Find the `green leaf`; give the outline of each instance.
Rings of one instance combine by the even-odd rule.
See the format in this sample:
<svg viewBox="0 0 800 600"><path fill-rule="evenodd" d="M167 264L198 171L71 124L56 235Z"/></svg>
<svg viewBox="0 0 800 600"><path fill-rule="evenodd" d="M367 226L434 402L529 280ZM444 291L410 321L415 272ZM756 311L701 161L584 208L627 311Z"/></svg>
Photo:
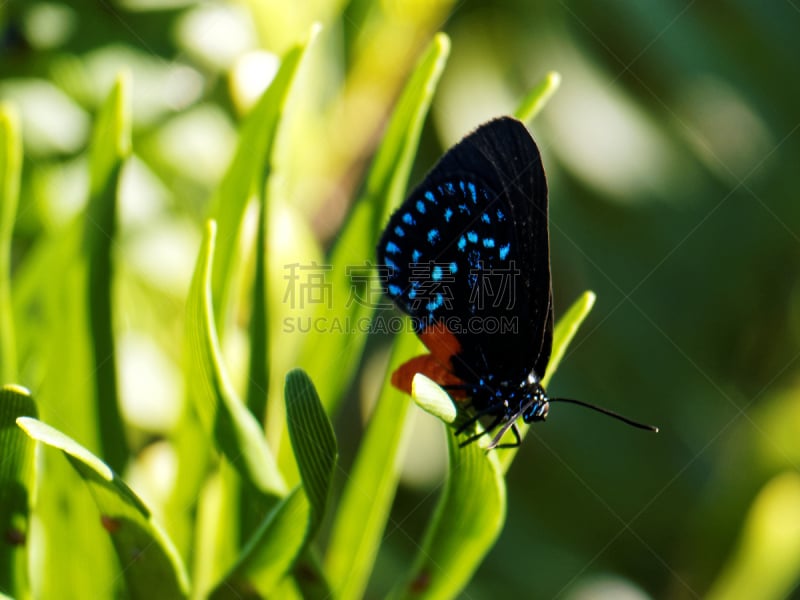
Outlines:
<svg viewBox="0 0 800 600"><path fill-rule="evenodd" d="M459 448L459 442L452 429L447 428L449 459L449 469L444 488L408 580L393 592L392 598L448 599L456 597L469 581L485 555L491 548L502 529L506 508L506 492L501 466L496 452L488 452L484 449L486 440Z"/></svg>
<svg viewBox="0 0 800 600"><path fill-rule="evenodd" d="M560 86L561 78L559 73L552 71L547 73L543 80L534 87L523 100L515 113L516 118L523 122L530 122L541 110Z"/></svg>
<svg viewBox="0 0 800 600"><path fill-rule="evenodd" d="M19 599L29 597L28 572L30 506L34 480L33 461L34 443L16 426L16 418L23 416L37 416L36 407L28 391L16 385L7 385L0 388L0 470L0 591L6 592Z"/></svg>
<svg viewBox="0 0 800 600"><path fill-rule="evenodd" d="M20 179L22 164L22 142L16 113L10 106L0 105L0 383L13 381L17 375L16 343L11 305L11 244L19 196Z"/></svg>
<svg viewBox="0 0 800 600"><path fill-rule="evenodd" d="M61 450L88 487L100 512L100 522L108 534L116 552L129 597L152 600L188 597L188 580L181 560L169 539L152 519L148 509L136 495L113 471L109 466L70 437L34 418L19 417L16 422L31 438L50 447ZM85 564L86 569L92 569L92 564Z"/></svg>
<svg viewBox="0 0 800 600"><path fill-rule="evenodd" d="M112 317L113 245L116 233L117 197L123 161L130 155L130 139L129 76L123 75L118 78L106 102L102 107L96 124L90 148L90 195L85 224L84 243L89 263L88 278L89 322L93 361L93 371L102 456L117 470L124 468L128 455L119 407L118 387Z"/></svg>
<svg viewBox="0 0 800 600"><path fill-rule="evenodd" d="M343 231L337 241L330 258L332 309L322 305L317 316L342 323L369 322L374 312L374 302L354 301L347 305L355 293L364 298L368 294L366 282L359 288L347 267L365 267L366 261L374 255L375 245L383 223L391 212L402 202L424 120L449 51L449 39L443 34L438 34L420 60L413 74L400 97L368 175L363 195L357 202ZM324 336L318 336L304 346L298 364L307 371L320 388L325 390L329 408L335 408L355 373L367 337L364 331L353 333L348 331L340 334L331 332ZM333 369L329 366L334 364L339 368Z"/></svg>
<svg viewBox="0 0 800 600"><path fill-rule="evenodd" d="M227 296L230 280L236 261L240 227L248 201L257 194L263 195L264 183L271 169L271 157L279 124L283 115L287 99L300 64L317 35L318 28L314 27L307 44L294 46L284 56L279 69L268 88L250 112L239 132L239 140L236 153L213 197L211 215L219 223L220 243L214 260L212 286L213 297L216 305L216 318L222 325L227 303Z"/></svg>
<svg viewBox="0 0 800 600"><path fill-rule="evenodd" d="M591 291L587 290L573 303L564 315L559 319L554 328L552 350L546 373L542 380L544 386L548 385L565 354L568 347L581 325L592 309L596 300L596 295Z"/></svg>
<svg viewBox="0 0 800 600"><path fill-rule="evenodd" d="M800 475L793 470L784 472L770 480L759 493L746 516L738 544L728 562L723 568L718 579L704 597L710 600L744 600L752 598L770 600L790 597L800 581L800 513L796 510L800 503Z"/></svg>
<svg viewBox="0 0 800 600"><path fill-rule="evenodd" d="M306 373L298 369L287 374L285 394L289 434L303 483L303 487L311 506L311 521L309 525L309 536L315 534L323 518L330 490L332 478L338 455L338 451L333 429L313 384Z"/></svg>
<svg viewBox="0 0 800 600"><path fill-rule="evenodd" d="M189 379L188 383L191 401L206 432L217 448L230 462L243 478L261 492L274 496L282 496L285 492L285 486L260 426L237 395L230 381L222 359L215 323L211 289L212 267L216 235L216 223L210 220L206 226L205 236L200 251L187 302L186 333L190 357Z"/></svg>
<svg viewBox="0 0 800 600"><path fill-rule="evenodd" d="M285 394L290 436L303 483L301 487L295 488L270 514L245 548L239 562L214 591L211 597L215 599L238 598L256 591L262 596L268 595L292 567L317 531L325 510L338 454L332 427L311 381L303 371L295 370L287 375Z"/></svg>
<svg viewBox="0 0 800 600"><path fill-rule="evenodd" d="M396 490L407 437L407 419L410 402L405 394L387 385L383 389L368 425L339 503L325 560L326 572L336 597L342 600L362 598L377 555ZM424 349L413 333L407 332L398 336L390 362L389 372Z"/></svg>
<svg viewBox="0 0 800 600"><path fill-rule="evenodd" d="M237 600L243 597L250 597L254 589L263 596L269 594L291 567L302 548L310 515L310 505L302 487L298 486L278 504L263 522L245 547L238 563L209 596L212 600Z"/></svg>

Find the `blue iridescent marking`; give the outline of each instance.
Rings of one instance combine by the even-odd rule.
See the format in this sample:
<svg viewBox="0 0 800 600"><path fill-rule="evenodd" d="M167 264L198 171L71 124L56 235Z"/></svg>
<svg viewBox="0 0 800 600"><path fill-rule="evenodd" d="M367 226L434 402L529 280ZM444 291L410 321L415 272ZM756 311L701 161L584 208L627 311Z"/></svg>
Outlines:
<svg viewBox="0 0 800 600"><path fill-rule="evenodd" d="M388 287L388 291L390 295L395 296L396 296L400 295L401 291L402 291L400 287L396 285L390 284Z"/></svg>
<svg viewBox="0 0 800 600"><path fill-rule="evenodd" d="M414 225L417 223L416 222L411 214L412 213L405 213L402 218L403 222L409 225Z"/></svg>
<svg viewBox="0 0 800 600"><path fill-rule="evenodd" d="M481 253L476 250L471 250L468 255L468 261L471 267L476 270L481 270L482 268Z"/></svg>
<svg viewBox="0 0 800 600"><path fill-rule="evenodd" d="M417 250L415 248L412 253L412 262L418 262L421 257L421 253Z"/></svg>
<svg viewBox="0 0 800 600"><path fill-rule="evenodd" d="M416 289L411 289L408 293L408 298L413 300L414 299L416 298L417 294L417 293Z"/></svg>
<svg viewBox="0 0 800 600"><path fill-rule="evenodd" d="M459 187L462 193L462 194L466 194L466 190L464 181L459 181Z"/></svg>
<svg viewBox="0 0 800 600"><path fill-rule="evenodd" d="M437 265L433 267L431 275L432 280L437 281L441 281L442 277L442 270L440 266Z"/></svg>
<svg viewBox="0 0 800 600"><path fill-rule="evenodd" d="M467 238L469 242L473 243L477 243L478 239L478 236L476 232L472 231L471 231L467 233Z"/></svg>
<svg viewBox="0 0 800 600"><path fill-rule="evenodd" d="M458 207L459 211L467 214L468 215L472 214L467 204L459 204Z"/></svg>
<svg viewBox="0 0 800 600"><path fill-rule="evenodd" d="M396 270L400 270L397 264L389 258L385 258L385 265L389 267Z"/></svg>
<svg viewBox="0 0 800 600"><path fill-rule="evenodd" d="M426 213L425 212L425 206L424 204L421 200L416 202L416 209L422 214Z"/></svg>
<svg viewBox="0 0 800 600"><path fill-rule="evenodd" d="M451 183L449 182L445 184L445 186L447 190L450 195L454 195L455 193L455 186Z"/></svg>
<svg viewBox="0 0 800 600"><path fill-rule="evenodd" d="M427 200L434 204L437 204L437 201L434 195L431 191L427 191L424 195Z"/></svg>
<svg viewBox="0 0 800 600"><path fill-rule="evenodd" d="M426 305L427 310L431 312L435 311L437 309L442 306L443 302L443 298L441 293L437 293L434 301L430 302Z"/></svg>
<svg viewBox="0 0 800 600"><path fill-rule="evenodd" d="M434 244L438 241L439 237L439 231L436 229L432 229L428 232L427 237L429 243Z"/></svg>
<svg viewBox="0 0 800 600"><path fill-rule="evenodd" d="M481 221L487 224L491 224L491 220L490 216L486 213L483 213L481 216Z"/></svg>
<svg viewBox="0 0 800 600"><path fill-rule="evenodd" d="M386 252L390 254L396 254L400 252L400 248L393 242L391 241L386 244Z"/></svg>
<svg viewBox="0 0 800 600"><path fill-rule="evenodd" d="M501 221L501 222L505 220L505 216L503 212L502 211L498 209L496 212L496 215L499 221Z"/></svg>
<svg viewBox="0 0 800 600"><path fill-rule="evenodd" d="M403 229L399 225L395 227L394 232L398 237L404 237L405 233Z"/></svg>
<svg viewBox="0 0 800 600"><path fill-rule="evenodd" d="M465 237L462 235L459 240L457 244L458 249L462 251L465 250L467 242Z"/></svg>
<svg viewBox="0 0 800 600"><path fill-rule="evenodd" d="M471 181L468 185L469 190L471 198L473 202L473 203L477 203L477 198L476 187Z"/></svg>
<svg viewBox="0 0 800 600"><path fill-rule="evenodd" d="M506 244L499 247L499 256L501 260L505 260L509 254L511 245L510 244Z"/></svg>
<svg viewBox="0 0 800 600"><path fill-rule="evenodd" d="M458 271L458 266L456 262L451 262L449 265L449 270L452 275Z"/></svg>
<svg viewBox="0 0 800 600"><path fill-rule="evenodd" d="M483 241L483 246L486 248L494 248L495 246L495 240L492 238L484 238Z"/></svg>
<svg viewBox="0 0 800 600"><path fill-rule="evenodd" d="M446 222L450 222L453 214L452 208L447 207L444 213L444 217Z"/></svg>

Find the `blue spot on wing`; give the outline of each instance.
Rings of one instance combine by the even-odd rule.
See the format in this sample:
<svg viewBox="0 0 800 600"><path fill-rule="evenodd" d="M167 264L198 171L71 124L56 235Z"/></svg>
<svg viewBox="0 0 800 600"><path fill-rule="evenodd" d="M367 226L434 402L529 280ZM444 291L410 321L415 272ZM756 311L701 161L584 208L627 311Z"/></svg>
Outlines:
<svg viewBox="0 0 800 600"><path fill-rule="evenodd" d="M403 228L398 225L398 226L395 227L394 232L398 237L404 237L405 233L403 229Z"/></svg>
<svg viewBox="0 0 800 600"><path fill-rule="evenodd" d="M486 248L494 248L495 246L495 240L492 238L484 238L483 241L483 246Z"/></svg>
<svg viewBox="0 0 800 600"><path fill-rule="evenodd" d="M392 269L396 270L400 270L398 266L393 260L389 258L385 258L384 262L385 262L386 266L390 267Z"/></svg>
<svg viewBox="0 0 800 600"><path fill-rule="evenodd" d="M444 213L444 217L446 222L450 222L453 214L452 208L447 207Z"/></svg>
<svg viewBox="0 0 800 600"><path fill-rule="evenodd" d="M416 208L421 214L425 214L425 206L424 204L421 200L416 202Z"/></svg>
<svg viewBox="0 0 800 600"><path fill-rule="evenodd" d="M438 229L432 229L428 232L427 237L429 243L434 244L439 240L439 236L440 236Z"/></svg>
<svg viewBox="0 0 800 600"><path fill-rule="evenodd" d="M468 185L470 196L473 202L473 203L477 203L477 198L476 187L471 181Z"/></svg>
<svg viewBox="0 0 800 600"><path fill-rule="evenodd" d="M415 248L412 253L412 262L419 262L419 261L421 257L421 253L417 250Z"/></svg>
<svg viewBox="0 0 800 600"><path fill-rule="evenodd" d="M464 251L466 247L467 242L465 237L462 235L459 240L457 244L458 249L462 251Z"/></svg>
<svg viewBox="0 0 800 600"><path fill-rule="evenodd" d="M478 236L476 232L472 231L471 231L467 233L467 238L469 242L473 243L477 243L478 239Z"/></svg>
<svg viewBox="0 0 800 600"><path fill-rule="evenodd" d="M509 254L511 245L510 244L506 244L499 247L499 256L501 260L505 260Z"/></svg>
<svg viewBox="0 0 800 600"><path fill-rule="evenodd" d="M442 270L440 266L437 265L433 267L431 277L434 281L441 281L442 277Z"/></svg>
<svg viewBox="0 0 800 600"><path fill-rule="evenodd" d="M487 224L491 224L491 220L490 216L486 213L483 213L481 216L481 221Z"/></svg>
<svg viewBox="0 0 800 600"><path fill-rule="evenodd" d="M391 283L388 287L388 291L390 295L395 296L396 296L400 295L402 291L400 287L396 285L392 284Z"/></svg>
<svg viewBox="0 0 800 600"><path fill-rule="evenodd" d="M403 222L409 225L415 225L416 223L411 213L405 213L402 218Z"/></svg>
<svg viewBox="0 0 800 600"><path fill-rule="evenodd" d="M437 293L434 300L426 304L427 310L432 313L437 309L442 306L443 302L443 297L441 293Z"/></svg>
<svg viewBox="0 0 800 600"><path fill-rule="evenodd" d="M437 205L437 201L434 195L431 191L427 191L424 195L426 199L435 205L436 203Z"/></svg>
<svg viewBox="0 0 800 600"><path fill-rule="evenodd" d="M451 262L449 266L450 273L453 274L457 272L458 270L458 266L456 262Z"/></svg>
<svg viewBox="0 0 800 600"><path fill-rule="evenodd" d="M391 241L386 244L386 252L390 254L397 254L400 252L400 248L393 242Z"/></svg>

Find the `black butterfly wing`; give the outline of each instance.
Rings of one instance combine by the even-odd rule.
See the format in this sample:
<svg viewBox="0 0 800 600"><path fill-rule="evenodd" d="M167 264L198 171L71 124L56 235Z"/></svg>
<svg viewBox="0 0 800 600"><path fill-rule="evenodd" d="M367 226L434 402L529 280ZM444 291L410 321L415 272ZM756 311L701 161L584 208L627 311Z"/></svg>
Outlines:
<svg viewBox="0 0 800 600"><path fill-rule="evenodd" d="M389 267L388 294L414 321L416 330L436 358L462 380L473 384L489 376L498 381L523 381L531 369L543 377L551 351L553 322L549 254L547 188L539 151L523 123L506 116L481 126L448 151L390 219L378 246L379 263Z"/></svg>

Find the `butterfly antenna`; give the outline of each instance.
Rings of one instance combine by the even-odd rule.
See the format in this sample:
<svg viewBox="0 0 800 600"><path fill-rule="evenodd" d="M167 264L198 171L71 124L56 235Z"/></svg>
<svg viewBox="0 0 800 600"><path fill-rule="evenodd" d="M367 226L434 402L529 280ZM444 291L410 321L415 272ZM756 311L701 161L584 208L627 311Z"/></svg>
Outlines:
<svg viewBox="0 0 800 600"><path fill-rule="evenodd" d="M659 428L655 426L642 423L635 421L610 410L582 401L566 398L550 398L549 403L558 402L576 404L606 415L623 422L634 427L654 432L658 432Z"/></svg>

